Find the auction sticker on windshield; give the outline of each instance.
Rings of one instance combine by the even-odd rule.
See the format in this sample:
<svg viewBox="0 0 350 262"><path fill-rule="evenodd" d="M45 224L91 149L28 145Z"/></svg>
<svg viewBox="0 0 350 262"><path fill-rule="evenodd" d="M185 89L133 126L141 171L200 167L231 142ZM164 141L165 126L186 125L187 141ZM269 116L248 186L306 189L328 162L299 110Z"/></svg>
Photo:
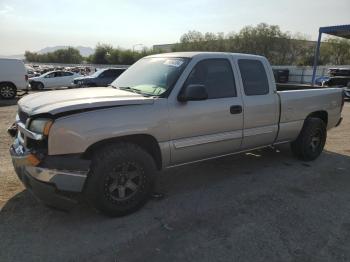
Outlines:
<svg viewBox="0 0 350 262"><path fill-rule="evenodd" d="M167 65L176 67L180 67L184 62L184 60L182 59L168 59L166 60L165 60L164 64Z"/></svg>

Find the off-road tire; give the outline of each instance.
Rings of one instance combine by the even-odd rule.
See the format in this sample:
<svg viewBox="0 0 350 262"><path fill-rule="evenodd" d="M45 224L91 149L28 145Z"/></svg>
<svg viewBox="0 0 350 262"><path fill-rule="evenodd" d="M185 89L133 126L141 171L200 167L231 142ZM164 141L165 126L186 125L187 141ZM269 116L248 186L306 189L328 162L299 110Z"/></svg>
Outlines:
<svg viewBox="0 0 350 262"><path fill-rule="evenodd" d="M129 143L116 143L102 147L95 151L92 158L91 166L84 191L89 202L98 210L107 215L115 217L129 214L141 208L148 200L152 192L154 180L156 172L156 166L154 160L149 153L137 145ZM119 184L119 179L122 174L118 171L120 167L129 166L135 167L139 175L137 182L133 181L134 185L138 185L137 189L128 198L121 200L119 188L112 192L110 192L112 184ZM132 189L124 189L125 196ZM130 171L131 174L137 172Z"/></svg>
<svg viewBox="0 0 350 262"><path fill-rule="evenodd" d="M291 143L291 149L295 156L300 159L304 161L310 161L314 160L322 153L325 143L326 143L327 133L326 125L322 119L318 118L309 118L306 119L303 127L297 139Z"/></svg>

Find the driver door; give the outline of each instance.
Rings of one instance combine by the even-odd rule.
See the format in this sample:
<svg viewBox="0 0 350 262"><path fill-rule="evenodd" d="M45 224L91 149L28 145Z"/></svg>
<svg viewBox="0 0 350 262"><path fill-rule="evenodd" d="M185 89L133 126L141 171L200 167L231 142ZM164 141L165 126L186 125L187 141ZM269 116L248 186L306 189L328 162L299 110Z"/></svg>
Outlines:
<svg viewBox="0 0 350 262"><path fill-rule="evenodd" d="M208 99L200 101L191 101L183 102L175 101L170 110L170 122L169 120L171 139L171 164L173 165L200 160L217 156L228 154L239 150L242 142L243 116L243 107L242 100L236 89L236 83L233 72L231 61L227 58L221 58L219 59L205 59L200 61L194 66L183 87L184 88L189 85L204 85L208 95Z"/></svg>

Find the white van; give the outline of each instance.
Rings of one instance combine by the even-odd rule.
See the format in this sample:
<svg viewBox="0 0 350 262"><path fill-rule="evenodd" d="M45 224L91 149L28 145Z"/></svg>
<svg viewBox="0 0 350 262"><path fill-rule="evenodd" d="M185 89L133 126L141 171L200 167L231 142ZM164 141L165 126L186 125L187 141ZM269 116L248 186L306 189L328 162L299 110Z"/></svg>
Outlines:
<svg viewBox="0 0 350 262"><path fill-rule="evenodd" d="M1 58L0 61L0 97L4 99L11 99L15 97L18 90L27 90L29 86L27 71L24 64L22 60L16 59L9 59Z"/></svg>

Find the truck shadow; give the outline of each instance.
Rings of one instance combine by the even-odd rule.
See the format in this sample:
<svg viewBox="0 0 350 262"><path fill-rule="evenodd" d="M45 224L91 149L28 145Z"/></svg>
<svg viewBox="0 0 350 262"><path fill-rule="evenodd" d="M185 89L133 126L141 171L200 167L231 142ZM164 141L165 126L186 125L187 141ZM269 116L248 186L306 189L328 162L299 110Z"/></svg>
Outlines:
<svg viewBox="0 0 350 262"><path fill-rule="evenodd" d="M10 99L1 99L0 97L0 107L2 107L16 105L17 103L20 98Z"/></svg>
<svg viewBox="0 0 350 262"><path fill-rule="evenodd" d="M323 192L347 192L350 187L350 177L346 175L350 167L350 156L325 151L319 159L313 162L302 162L294 159L287 146L280 146L277 150L269 148L209 161L167 170L160 175L157 188L167 196L162 201L151 201L139 211L126 217L112 219L101 215L84 205L80 205L70 212L63 212L48 208L41 204L27 191L21 192L8 201L0 211L0 233L1 237L0 246L0 261L15 260L30 261L36 257L43 260L58 261L63 261L74 258L78 260L99 255L116 249L119 245L123 245L134 238L157 228L167 229L166 224L185 216L199 217L199 215L219 206L249 205L261 205L261 201L254 202L248 197L254 194L261 195L272 195L280 191L292 198L303 199L311 195ZM86 257L81 257L82 250L84 250Z"/></svg>

